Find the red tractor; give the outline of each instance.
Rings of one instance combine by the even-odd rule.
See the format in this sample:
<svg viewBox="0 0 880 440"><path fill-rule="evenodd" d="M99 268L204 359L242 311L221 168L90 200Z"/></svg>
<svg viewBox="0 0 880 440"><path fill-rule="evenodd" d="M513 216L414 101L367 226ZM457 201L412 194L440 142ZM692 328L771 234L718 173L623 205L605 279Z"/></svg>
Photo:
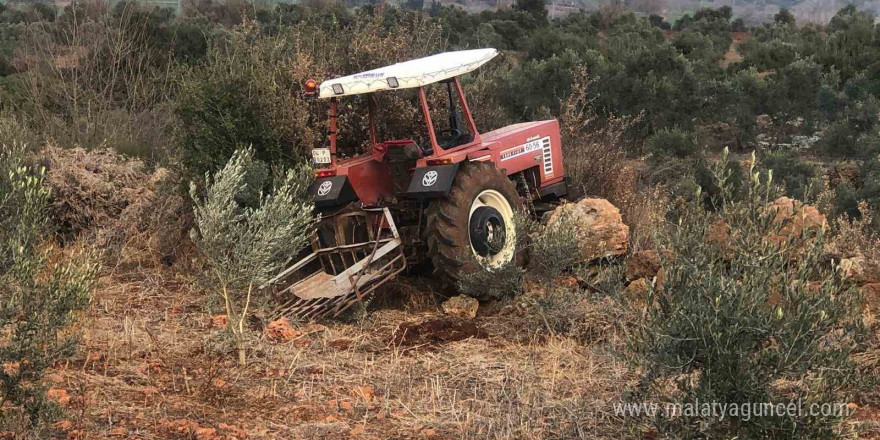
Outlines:
<svg viewBox="0 0 880 440"><path fill-rule="evenodd" d="M476 269L477 263L491 270L511 262L516 251L517 234L513 214L527 202L531 207L566 195L559 128L557 120L521 123L484 133L478 132L457 76L473 71L499 54L494 48L443 53L323 82L306 81L305 93L316 98L329 98L329 147L313 149L313 162L319 167L310 189L320 219L309 254L265 285L284 305L280 311L307 319L337 315L355 303L366 300L378 286L410 266L429 261L436 276L452 287L462 274ZM416 89L427 134L426 139L377 140L375 93L397 89ZM344 159L337 157L338 98L366 93L369 116L369 148L364 154ZM443 87L448 97L448 121L433 120L425 88L433 84Z"/></svg>

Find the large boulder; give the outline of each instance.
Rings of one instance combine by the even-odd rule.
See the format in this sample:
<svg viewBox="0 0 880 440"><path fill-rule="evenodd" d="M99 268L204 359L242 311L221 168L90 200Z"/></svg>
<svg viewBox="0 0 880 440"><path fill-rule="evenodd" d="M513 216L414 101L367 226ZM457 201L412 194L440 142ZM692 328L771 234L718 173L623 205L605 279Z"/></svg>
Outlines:
<svg viewBox="0 0 880 440"><path fill-rule="evenodd" d="M606 200L589 198L575 203L568 203L560 206L549 215L547 227L554 228L563 221L568 221L572 223L582 256L582 261L587 262L600 258L604 258L622 255L626 253L628 243L629 227L623 223L619 209Z"/></svg>
<svg viewBox="0 0 880 440"><path fill-rule="evenodd" d="M819 212L817 208L787 197L780 197L771 203L768 208L774 216L773 222L780 227L778 233L769 237L772 241L781 242L789 237L799 237L802 233L813 234L825 229L827 225L825 216Z"/></svg>
<svg viewBox="0 0 880 440"><path fill-rule="evenodd" d="M624 289L622 293L623 298L631 305L635 306L636 308L640 308L644 306L647 298L651 292L653 288L650 281L645 278L640 278L629 283Z"/></svg>

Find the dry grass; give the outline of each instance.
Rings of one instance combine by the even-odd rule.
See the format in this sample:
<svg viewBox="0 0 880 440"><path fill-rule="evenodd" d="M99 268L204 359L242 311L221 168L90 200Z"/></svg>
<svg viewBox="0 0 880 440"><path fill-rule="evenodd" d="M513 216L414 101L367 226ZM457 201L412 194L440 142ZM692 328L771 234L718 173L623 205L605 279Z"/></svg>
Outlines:
<svg viewBox="0 0 880 440"><path fill-rule="evenodd" d="M866 202L862 201L858 207L862 214L859 219L850 220L843 215L836 220L836 232L830 251L839 255L849 257L860 254L868 261L880 262L880 237L873 230L874 214Z"/></svg>
<svg viewBox="0 0 880 440"><path fill-rule="evenodd" d="M85 343L81 355L52 374L53 387L66 389L73 398L67 409L70 424L59 425L73 438L105 438L112 435L142 438L232 438L238 429L245 430L248 438L465 438L522 439L557 438L622 438L628 427L613 417L610 402L619 398L621 388L633 375L603 344L583 345L562 336L532 337L520 318L508 315L478 318L474 323L489 334L486 339L471 339L428 346L397 347L389 343L393 332L401 322L440 317L436 305L424 303L421 310L404 311L397 307L375 310L357 323L334 322L288 344L272 343L253 332L249 365L240 369L232 356L218 356L206 351L204 342L217 332L188 279L163 271L152 270L104 278L89 315L81 323Z"/></svg>

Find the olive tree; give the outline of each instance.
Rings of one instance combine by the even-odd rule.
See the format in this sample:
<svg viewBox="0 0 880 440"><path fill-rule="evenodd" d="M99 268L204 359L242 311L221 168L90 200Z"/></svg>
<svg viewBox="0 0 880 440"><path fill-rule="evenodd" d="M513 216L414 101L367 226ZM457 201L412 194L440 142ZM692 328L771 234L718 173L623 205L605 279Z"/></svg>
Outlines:
<svg viewBox="0 0 880 440"><path fill-rule="evenodd" d="M772 182L772 171L762 175L754 169L754 155L747 185L737 197L729 188L730 173L726 156L711 169L718 191L715 211L707 211L701 203L689 203L679 221L672 225L672 232L658 240L664 248L665 281L651 293L639 337L646 370L641 382L648 397L676 405L693 402L737 405L738 413L707 414L700 408L693 414L656 414L657 428L673 438L756 438L800 439L833 438L846 412L812 413L808 409L814 404L846 403L864 388L850 354L858 351L864 336L858 292L823 255L824 227L788 227L771 204L779 194ZM796 402L804 412L768 414L763 406L763 414L746 413L742 405L788 405ZM802 214L795 212L791 221L797 222Z"/></svg>
<svg viewBox="0 0 880 440"><path fill-rule="evenodd" d="M3 145L0 155L0 286L0 329L4 329L0 341L0 429L15 419L35 430L51 416L53 405L47 401L42 379L44 371L59 360L71 354L76 345L76 336L67 327L77 316L75 312L86 307L100 268L92 251L75 252L53 263L51 253L40 246L47 237L49 189L44 185L45 170L27 166L25 159L26 149L21 145L15 144L11 146Z"/></svg>
<svg viewBox="0 0 880 440"><path fill-rule="evenodd" d="M226 165L212 176L207 173L202 184L191 183L191 196L193 200L196 227L192 230L191 237L209 263L212 286L222 299L228 317L228 326L236 343L240 364L246 364L245 333L245 321L251 307L255 288L269 280L307 244L313 224L312 205L307 192L307 183L311 177L310 167L300 164L275 177L271 193L259 191L263 184L248 178L248 171L254 169L253 149L238 149ZM250 204L242 203L244 197L255 189L259 192L256 201Z"/></svg>

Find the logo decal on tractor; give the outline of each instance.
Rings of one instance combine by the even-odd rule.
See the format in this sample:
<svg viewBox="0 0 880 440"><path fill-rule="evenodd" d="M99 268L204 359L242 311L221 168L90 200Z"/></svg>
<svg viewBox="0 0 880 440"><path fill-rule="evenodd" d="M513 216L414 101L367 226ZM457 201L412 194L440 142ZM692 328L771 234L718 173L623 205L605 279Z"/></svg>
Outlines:
<svg viewBox="0 0 880 440"><path fill-rule="evenodd" d="M317 191L317 195L320 196L324 196L328 194L332 188L333 182L328 180L329 181L324 181L319 187Z"/></svg>
<svg viewBox="0 0 880 440"><path fill-rule="evenodd" d="M423 176L422 183L423 186L428 187L433 186L437 181L438 175L437 171L430 170L432 171L429 171Z"/></svg>
<svg viewBox="0 0 880 440"><path fill-rule="evenodd" d="M549 154L550 148L550 138L548 136L543 138L532 140L524 144L502 151L500 155L500 160L503 161L511 159L529 153L544 150L544 154Z"/></svg>

